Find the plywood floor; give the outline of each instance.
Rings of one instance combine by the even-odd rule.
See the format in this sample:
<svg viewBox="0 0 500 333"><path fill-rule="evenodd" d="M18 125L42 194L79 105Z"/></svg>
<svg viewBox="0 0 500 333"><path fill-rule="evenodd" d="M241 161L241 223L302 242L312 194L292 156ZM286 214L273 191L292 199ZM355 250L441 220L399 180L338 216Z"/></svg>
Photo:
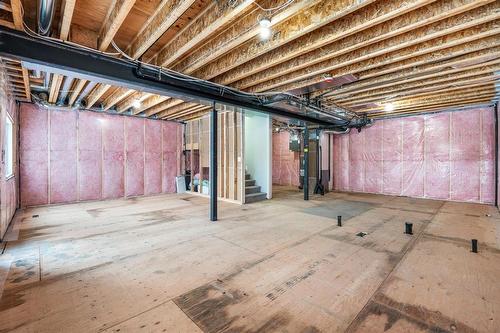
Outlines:
<svg viewBox="0 0 500 333"><path fill-rule="evenodd" d="M138 332L445 332L500 332L500 216L495 207L374 195L333 193L304 202L299 192L288 188L277 188L274 200L242 206L221 202L219 223L210 223L207 219L208 202L205 198L187 195L165 195L154 197L47 207L25 210L19 213L0 260L0 332ZM479 238L479 254L470 253L470 238ZM414 223L414 236L403 234L405 221ZM337 227L337 215L343 215L344 225ZM367 232L365 237L355 236L360 232Z"/></svg>

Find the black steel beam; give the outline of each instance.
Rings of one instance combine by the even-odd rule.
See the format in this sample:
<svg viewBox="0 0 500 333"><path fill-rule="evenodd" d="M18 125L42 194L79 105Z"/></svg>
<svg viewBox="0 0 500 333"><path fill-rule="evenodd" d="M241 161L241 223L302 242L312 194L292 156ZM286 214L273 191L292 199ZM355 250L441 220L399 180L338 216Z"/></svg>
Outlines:
<svg viewBox="0 0 500 333"><path fill-rule="evenodd" d="M0 27L0 56L13 57L39 66L51 68L54 73L72 76L96 82L115 85L160 95L165 95L202 104L209 105L214 101L224 104L303 121L307 123L329 126L336 125L328 121L320 120L313 117L263 105L258 98L247 95L235 94L230 91L212 83L195 79L189 80L162 74L156 69L150 66L139 66L133 61L109 56L99 52L74 46L66 43L43 39L31 36L21 31L14 30L4 27Z"/></svg>
<svg viewBox="0 0 500 333"><path fill-rule="evenodd" d="M307 126L305 126L303 134L303 141L304 139L303 147L304 155L303 162L304 164L303 169L304 171L303 182L304 200L309 200L309 131Z"/></svg>
<svg viewBox="0 0 500 333"><path fill-rule="evenodd" d="M499 164L498 166L499 160L499 126L498 121L499 121L498 117L500 111L498 102L496 102L494 108L493 113L494 111L494 122L495 128L494 126L495 138L494 136L495 144L495 163L494 167L495 173L495 206L499 207L499 193L498 189L499 181Z"/></svg>
<svg viewBox="0 0 500 333"><path fill-rule="evenodd" d="M213 102L213 107L211 112L210 121L210 177L209 181L210 199L210 213L209 211L211 221L217 221L217 167L218 169L217 160L217 134L218 128L217 124L218 122L217 115L216 104L217 103Z"/></svg>

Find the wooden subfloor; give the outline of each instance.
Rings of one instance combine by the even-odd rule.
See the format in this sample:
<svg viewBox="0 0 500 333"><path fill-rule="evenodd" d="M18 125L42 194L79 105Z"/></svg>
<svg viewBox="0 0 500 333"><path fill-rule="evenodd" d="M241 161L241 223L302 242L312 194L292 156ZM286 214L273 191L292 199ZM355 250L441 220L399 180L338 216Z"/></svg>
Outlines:
<svg viewBox="0 0 500 333"><path fill-rule="evenodd" d="M167 195L145 198L76 204L28 209L19 212L0 259L0 332L261 332L500 332L500 215L493 206L443 202L376 195L333 193L304 202L301 193L289 188L275 188L275 199L244 206L220 202L220 222L208 223L208 202L206 198L187 195ZM470 253L471 238L479 239L479 254ZM403 234L405 222L413 222L414 236ZM343 215L343 227L337 227L337 215ZM361 232L367 233L363 238L356 235Z"/></svg>

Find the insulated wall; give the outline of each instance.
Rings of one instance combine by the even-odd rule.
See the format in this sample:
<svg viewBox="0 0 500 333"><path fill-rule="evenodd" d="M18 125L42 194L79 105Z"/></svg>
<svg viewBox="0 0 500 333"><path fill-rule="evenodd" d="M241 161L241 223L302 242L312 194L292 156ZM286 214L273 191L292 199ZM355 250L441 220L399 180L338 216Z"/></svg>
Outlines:
<svg viewBox="0 0 500 333"><path fill-rule="evenodd" d="M285 131L277 133L273 131L272 140L273 147L272 152L272 178L273 184L280 185L299 186L299 159L300 157L298 152L289 151L290 132Z"/></svg>
<svg viewBox="0 0 500 333"><path fill-rule="evenodd" d="M334 176L334 190L376 193L424 198L487 203L493 203L495 194L494 147L494 114L492 108L478 108L459 112L445 112L436 114L377 121L372 127L364 129L360 133L353 131L348 135L339 135L334 138L333 156Z"/></svg>
<svg viewBox="0 0 500 333"><path fill-rule="evenodd" d="M182 146L182 125L171 122L89 112L60 110L46 110L32 104L22 103L20 109L20 165L21 181L20 190L22 207L29 206L92 200L97 200L175 192L175 177L180 171L180 154Z"/></svg>
<svg viewBox="0 0 500 333"><path fill-rule="evenodd" d="M17 107L12 97L9 92L8 82L4 71L0 67L0 146L2 150L0 169L0 240L2 240L16 210L18 197L17 192L18 175L17 160L17 134L18 116ZM6 176L4 144L6 139L5 126L7 118L9 116L13 123L13 169L14 175L9 177Z"/></svg>

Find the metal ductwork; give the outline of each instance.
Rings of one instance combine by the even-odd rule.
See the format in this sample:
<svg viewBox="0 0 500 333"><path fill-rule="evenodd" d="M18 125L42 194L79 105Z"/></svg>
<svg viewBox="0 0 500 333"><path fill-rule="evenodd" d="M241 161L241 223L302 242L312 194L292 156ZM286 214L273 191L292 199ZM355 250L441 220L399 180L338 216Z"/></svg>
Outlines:
<svg viewBox="0 0 500 333"><path fill-rule="evenodd" d="M52 24L55 8L55 0L38 0L38 11L37 15L38 19L38 33L42 35L46 36L50 34Z"/></svg>

